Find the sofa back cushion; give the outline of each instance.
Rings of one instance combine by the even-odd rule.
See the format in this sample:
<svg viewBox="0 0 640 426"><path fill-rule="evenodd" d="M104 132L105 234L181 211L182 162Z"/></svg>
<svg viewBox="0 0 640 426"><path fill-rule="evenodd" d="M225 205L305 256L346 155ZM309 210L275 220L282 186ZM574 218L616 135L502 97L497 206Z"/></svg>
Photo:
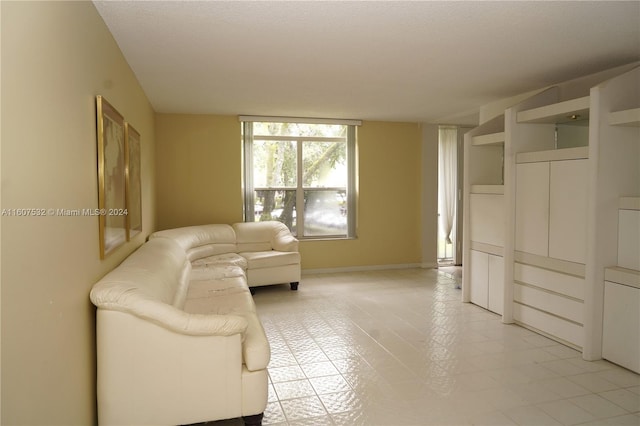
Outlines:
<svg viewBox="0 0 640 426"><path fill-rule="evenodd" d="M274 250L283 251L298 251L298 241L291 233L287 226L280 222L276 221L266 221L264 222L257 222L237 223L232 226L236 233L237 245L237 249L239 253L246 252L257 252Z"/></svg>
<svg viewBox="0 0 640 426"><path fill-rule="evenodd" d="M183 304L188 290L191 267L191 263L186 257L184 250L174 241L162 238L158 238L145 243L128 257L117 267L102 278L92 289L91 298L96 306L124 311L131 309L142 300L155 300L168 305L179 307Z"/></svg>
<svg viewBox="0 0 640 426"><path fill-rule="evenodd" d="M188 259L192 261L210 256L228 253L235 253L237 249L236 244L236 236L234 230L230 225L224 224L209 224L171 229L156 232L151 235L149 239L164 238L168 238L177 242L184 250Z"/></svg>

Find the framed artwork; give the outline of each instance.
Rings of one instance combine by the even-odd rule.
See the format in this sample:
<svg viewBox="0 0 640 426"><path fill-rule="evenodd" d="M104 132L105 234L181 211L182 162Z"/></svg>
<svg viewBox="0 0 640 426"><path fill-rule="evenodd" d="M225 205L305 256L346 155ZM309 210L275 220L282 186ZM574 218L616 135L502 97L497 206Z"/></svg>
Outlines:
<svg viewBox="0 0 640 426"><path fill-rule="evenodd" d="M141 158L140 135L129 123L125 122L125 141L126 163L126 188L127 232L127 241L142 231L141 180Z"/></svg>
<svg viewBox="0 0 640 426"><path fill-rule="evenodd" d="M103 259L116 248L125 242L127 238L126 197L126 162L125 139L125 124L123 116L101 96L97 96L98 181L99 223L100 255Z"/></svg>

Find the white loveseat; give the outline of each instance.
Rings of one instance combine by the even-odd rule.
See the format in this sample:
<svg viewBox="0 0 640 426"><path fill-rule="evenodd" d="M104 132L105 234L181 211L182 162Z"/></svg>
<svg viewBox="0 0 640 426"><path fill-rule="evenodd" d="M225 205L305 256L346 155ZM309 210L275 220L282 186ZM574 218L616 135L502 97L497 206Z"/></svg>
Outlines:
<svg viewBox="0 0 640 426"><path fill-rule="evenodd" d="M244 416L246 425L260 425L268 394L267 368L270 358L270 347L261 323L257 315L247 280L253 277L255 286L284 282L297 284L300 278L300 264L296 241L281 223L263 223L194 226L158 232L113 270L94 285L90 297L96 308L98 422L105 425L178 425Z"/></svg>

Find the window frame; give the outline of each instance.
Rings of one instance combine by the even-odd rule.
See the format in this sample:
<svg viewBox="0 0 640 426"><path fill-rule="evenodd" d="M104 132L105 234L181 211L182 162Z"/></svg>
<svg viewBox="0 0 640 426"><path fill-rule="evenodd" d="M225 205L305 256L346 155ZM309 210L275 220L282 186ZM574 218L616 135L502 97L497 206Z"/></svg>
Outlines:
<svg viewBox="0 0 640 426"><path fill-rule="evenodd" d="M298 239L303 240L352 239L356 238L357 202L357 127L362 123L358 120L327 120L279 117L266 117L240 116L242 134L243 182L243 214L245 223L255 221L255 191L296 191L296 212L300 211L299 206L304 206L304 197L305 191L346 191L347 227L345 234L330 234L314 236L304 236L304 215L296 215L295 232ZM253 164L253 145L255 140L296 141L297 171L296 187L254 187ZM304 142L346 142L346 156L347 178L346 187L305 187L302 177L303 173L302 166L303 146ZM346 137L275 136L261 136L254 138L253 127L253 122L294 123L340 125L345 125L347 129Z"/></svg>

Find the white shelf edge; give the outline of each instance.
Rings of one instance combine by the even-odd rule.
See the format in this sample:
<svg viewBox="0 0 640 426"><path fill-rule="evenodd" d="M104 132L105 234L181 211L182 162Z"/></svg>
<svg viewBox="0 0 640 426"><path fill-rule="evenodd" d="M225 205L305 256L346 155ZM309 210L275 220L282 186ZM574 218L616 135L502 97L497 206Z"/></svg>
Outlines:
<svg viewBox="0 0 640 426"><path fill-rule="evenodd" d="M640 210L640 197L621 197L619 200L619 204L618 208L624 210Z"/></svg>
<svg viewBox="0 0 640 426"><path fill-rule="evenodd" d="M640 288L640 271L633 270L619 267L609 267L605 269L605 281L637 288Z"/></svg>
<svg viewBox="0 0 640 426"><path fill-rule="evenodd" d="M487 194L504 195L504 185L470 185L470 194Z"/></svg>
<svg viewBox="0 0 640 426"><path fill-rule="evenodd" d="M586 272L586 268L584 264L577 263L533 254L519 251L514 251L514 261L518 263L524 264L550 270L556 272L572 275L581 278L585 278Z"/></svg>
<svg viewBox="0 0 640 426"><path fill-rule="evenodd" d="M609 124L615 126L625 126L640 127L640 108L632 108L634 109L623 110L609 113Z"/></svg>
<svg viewBox="0 0 640 426"><path fill-rule="evenodd" d="M497 145L504 144L505 140L505 132L499 132L495 133L487 134L472 137L472 145L476 146L489 145Z"/></svg>
<svg viewBox="0 0 640 426"><path fill-rule="evenodd" d="M502 257L504 256L504 248L502 247L476 241L471 241L470 245L470 249L473 250L482 252Z"/></svg>
<svg viewBox="0 0 640 426"><path fill-rule="evenodd" d="M559 123L570 122L573 120L567 117L573 114L581 115L580 119L588 118L590 103L590 97L587 96L540 107L522 111L517 113L517 123Z"/></svg>
<svg viewBox="0 0 640 426"><path fill-rule="evenodd" d="M557 161L568 160L585 159L589 158L589 146L583 147L567 148L550 150L540 151L522 152L516 154L516 163L525 163L549 161Z"/></svg>

